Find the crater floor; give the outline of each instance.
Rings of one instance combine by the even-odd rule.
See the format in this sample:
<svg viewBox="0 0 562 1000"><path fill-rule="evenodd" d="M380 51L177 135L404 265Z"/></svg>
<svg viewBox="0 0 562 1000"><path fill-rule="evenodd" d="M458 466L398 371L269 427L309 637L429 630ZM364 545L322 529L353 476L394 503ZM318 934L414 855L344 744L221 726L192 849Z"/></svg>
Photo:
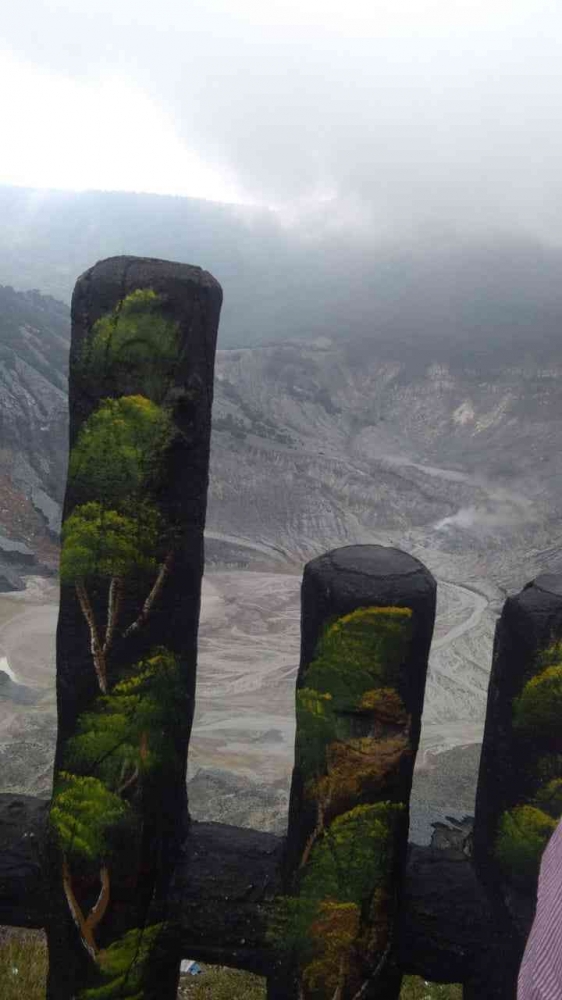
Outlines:
<svg viewBox="0 0 562 1000"><path fill-rule="evenodd" d="M189 777L192 785L191 806L195 819L214 819L283 830L292 764L295 725L294 692L300 644L300 576L281 572L221 571L208 573L204 581L200 636L196 711L190 750ZM429 822L453 811L456 815L472 808L483 721L495 613L487 597L473 588L439 581L438 616L431 658L412 805L412 832L416 840L428 840ZM26 592L0 596L0 761L2 769L2 790L49 795L56 732L55 641L59 590L50 582L31 577Z"/></svg>

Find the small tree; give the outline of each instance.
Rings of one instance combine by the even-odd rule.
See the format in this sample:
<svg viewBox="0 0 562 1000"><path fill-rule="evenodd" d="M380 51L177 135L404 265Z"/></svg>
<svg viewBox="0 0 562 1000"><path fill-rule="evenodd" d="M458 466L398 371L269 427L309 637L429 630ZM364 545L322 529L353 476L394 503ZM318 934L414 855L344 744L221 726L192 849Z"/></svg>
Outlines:
<svg viewBox="0 0 562 1000"><path fill-rule="evenodd" d="M146 574L156 569L156 552L159 536L160 518L158 512L148 504L139 504L131 517L107 508L97 500L75 508L64 524L62 534L63 545L60 566L61 581L74 585L81 609L89 629L93 662L100 690L107 693L107 654L111 646L118 619L124 578L133 574ZM109 579L108 605L105 638L101 639L86 584L90 581L98 581ZM165 560L137 621L147 615L163 582L167 569Z"/></svg>
<svg viewBox="0 0 562 1000"><path fill-rule="evenodd" d="M155 482L164 452L172 435L170 417L166 411L144 396L136 395L104 400L83 426L70 456L69 479L78 495L86 495L88 500L97 500L112 508L118 508L136 498L137 502L150 490L150 482Z"/></svg>
<svg viewBox="0 0 562 1000"><path fill-rule="evenodd" d="M109 694L98 698L91 712L84 713L79 719L77 734L68 741L66 753L67 767L98 776L120 796L135 786L142 775L166 765L174 754L173 736L175 720L179 722L186 709L176 658L166 649L158 649L131 668L129 676L116 684Z"/></svg>
<svg viewBox="0 0 562 1000"><path fill-rule="evenodd" d="M100 780L92 777L81 777L63 771L59 776L50 811L50 824L57 837L63 858L63 887L68 904L84 946L93 959L97 960L99 950L95 941L94 932L104 915L110 899L110 878L106 860L109 850L107 835L109 830L127 816L127 806L120 797L109 791ZM73 889L71 869L72 858L99 864L101 889L97 901L86 917Z"/></svg>

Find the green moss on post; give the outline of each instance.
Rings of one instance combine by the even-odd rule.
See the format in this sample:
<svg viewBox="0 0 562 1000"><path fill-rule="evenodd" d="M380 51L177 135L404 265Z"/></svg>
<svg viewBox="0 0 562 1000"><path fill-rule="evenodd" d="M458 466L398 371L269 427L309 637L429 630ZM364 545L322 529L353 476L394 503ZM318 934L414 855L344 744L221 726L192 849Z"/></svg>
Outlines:
<svg viewBox="0 0 562 1000"><path fill-rule="evenodd" d="M560 742L560 725L562 717L562 645L557 641L536 655L534 664L527 672L537 671L525 683L519 695L514 699L512 713L513 744L516 755L530 757L532 764L526 769L529 776L524 799L520 793L516 799L517 804L502 813L494 847L495 858L500 865L504 878L516 885L523 885L533 892L536 885L542 853L562 813L562 777L549 777L551 773L557 774L559 755L553 753L546 757L539 756L544 749L556 750Z"/></svg>
<svg viewBox="0 0 562 1000"><path fill-rule="evenodd" d="M400 975L391 963L390 944L408 831L408 800L420 721L428 651L434 615L435 585L429 573L417 561L397 551L368 546L338 550L308 565L303 586L303 653L297 691L297 733L283 897L278 899L270 918L270 941L280 957L278 975L269 979L269 997L306 1000L350 1000L357 995L390 1000L398 994Z"/></svg>
<svg viewBox="0 0 562 1000"><path fill-rule="evenodd" d="M561 649L558 662L543 669L526 683L519 697L515 700L513 708L513 726L517 733L533 738L557 740L560 736L562 713L562 651Z"/></svg>
<svg viewBox="0 0 562 1000"><path fill-rule="evenodd" d="M166 314L167 296L157 294L152 288L138 288L116 303L115 307L95 322L89 337L82 347L79 364L85 377L108 390L107 395L121 395L131 381L141 385L144 394L159 403L172 384L180 350L180 331L178 323Z"/></svg>
<svg viewBox="0 0 562 1000"><path fill-rule="evenodd" d="M120 509L124 503L130 506L132 498L139 503L151 481L156 483L164 454L172 436L172 428L168 412L141 394L111 399L105 399L84 424L70 456L69 467L69 478L76 493L84 492L88 499L101 501L107 506Z"/></svg>
<svg viewBox="0 0 562 1000"><path fill-rule="evenodd" d="M543 851L561 813L562 745L560 739L560 714L562 707L562 577L545 573L506 601L497 625L476 799L474 834L474 858L478 876L486 888L492 906L498 941L496 960L491 964L492 992L494 997L509 998L516 995L518 973L530 924L520 919L522 911L532 913L535 904L537 880Z"/></svg>
<svg viewBox="0 0 562 1000"><path fill-rule="evenodd" d="M536 884L536 878L541 856L556 825L555 821L545 812L529 805L520 805L502 815L495 847L495 854L507 877L513 882L524 886Z"/></svg>

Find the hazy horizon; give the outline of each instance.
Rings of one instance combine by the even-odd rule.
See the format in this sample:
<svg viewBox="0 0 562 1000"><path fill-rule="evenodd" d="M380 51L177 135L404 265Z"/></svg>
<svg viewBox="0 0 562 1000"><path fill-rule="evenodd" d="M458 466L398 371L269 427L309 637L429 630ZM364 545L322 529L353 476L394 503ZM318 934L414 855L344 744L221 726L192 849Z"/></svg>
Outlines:
<svg viewBox="0 0 562 1000"><path fill-rule="evenodd" d="M562 135L557 127L561 97L560 42L562 38L562 9L550 0L499 0L492 8L481 0L463 0L453 6L441 0L378 1L350 0L344 9L331 0L258 4L253 0L207 0L184 7L176 0L164 0L156 7L144 0L76 0L45 5L39 0L25 0L4 13L0 76L5 99L0 116L4 145L0 183L40 189L130 191L176 195L274 210L282 225L314 233L317 229L343 237L386 242L442 230L466 239L496 233L516 233L558 243L562 241Z"/></svg>

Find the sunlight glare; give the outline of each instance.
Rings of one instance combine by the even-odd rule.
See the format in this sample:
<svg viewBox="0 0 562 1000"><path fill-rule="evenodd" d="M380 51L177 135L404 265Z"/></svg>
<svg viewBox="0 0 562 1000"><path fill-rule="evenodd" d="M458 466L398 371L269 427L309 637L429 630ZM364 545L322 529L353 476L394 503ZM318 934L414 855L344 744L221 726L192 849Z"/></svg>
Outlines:
<svg viewBox="0 0 562 1000"><path fill-rule="evenodd" d="M148 96L118 77L106 77L97 83L79 82L41 71L9 54L0 52L0 88L5 97L0 113L3 154L0 163L0 184L81 191L87 189L132 191L180 195L224 202L248 202L231 179L204 162L184 145L175 132L173 120ZM12 102L8 95L17 95Z"/></svg>

